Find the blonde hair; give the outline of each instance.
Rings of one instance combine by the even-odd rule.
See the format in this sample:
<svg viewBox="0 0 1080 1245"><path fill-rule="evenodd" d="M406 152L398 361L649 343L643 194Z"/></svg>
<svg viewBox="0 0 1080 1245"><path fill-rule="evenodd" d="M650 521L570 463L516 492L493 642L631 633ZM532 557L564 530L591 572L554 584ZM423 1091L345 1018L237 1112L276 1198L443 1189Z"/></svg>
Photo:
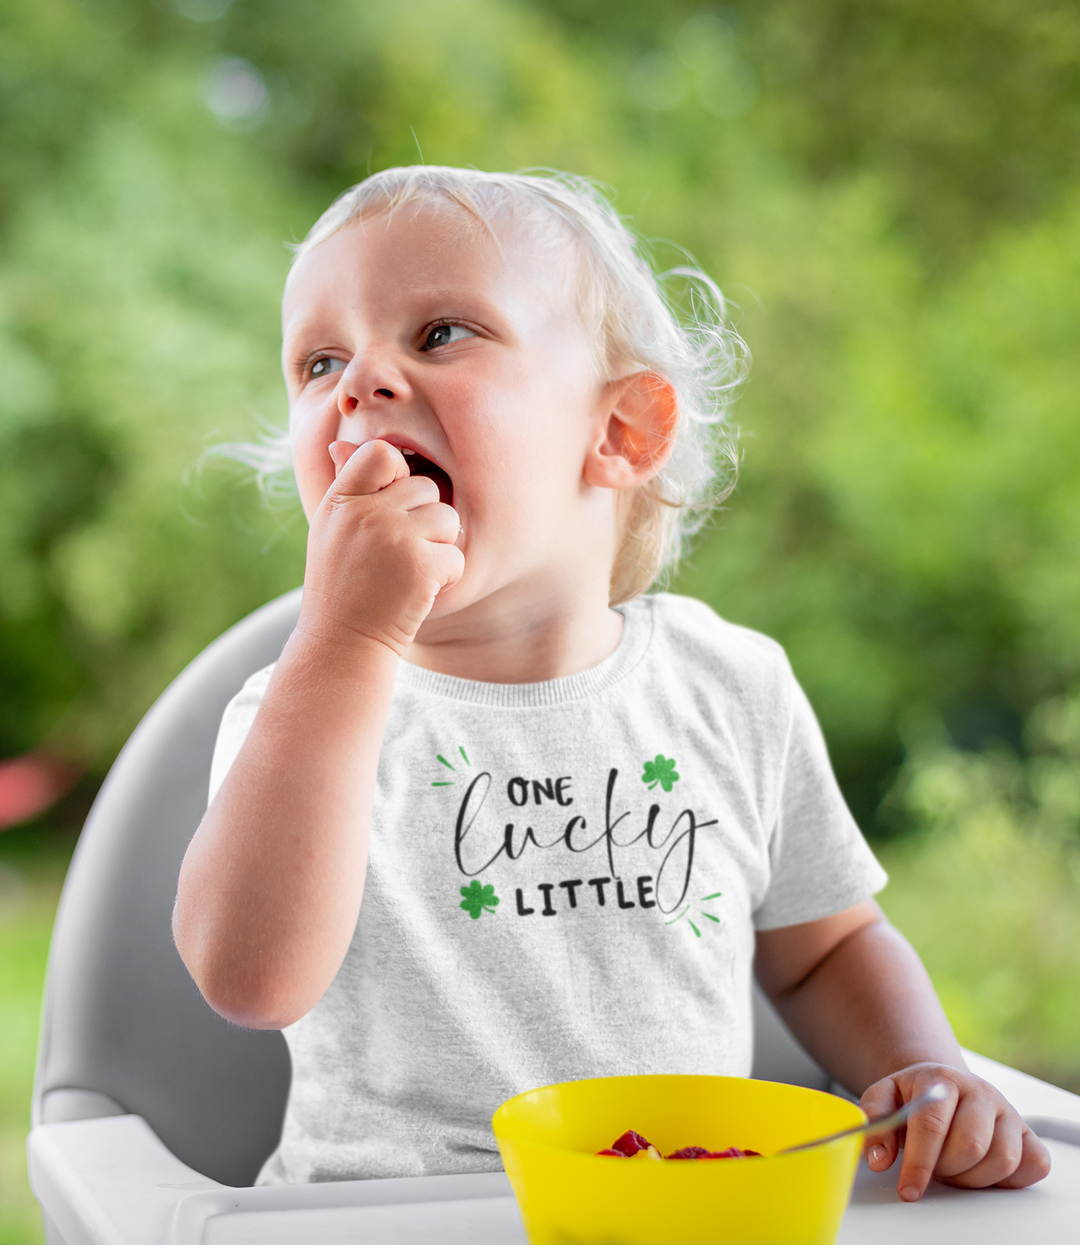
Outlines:
<svg viewBox="0 0 1080 1245"><path fill-rule="evenodd" d="M523 229L556 245L572 239L578 258L576 290L582 324L596 341L602 381L642 372L654 372L671 385L677 398L670 456L652 479L631 491L620 511L621 536L612 571L609 602L616 605L639 595L676 567L687 539L734 487L737 463L734 435L726 423L733 392L745 376L749 360L747 348L728 320L725 299L712 279L693 266L678 266L658 275L649 263L644 248L596 185L583 177L551 172L505 174L436 166L413 166L383 170L346 191L325 211L296 250L296 260L351 222L410 204L456 204L499 239L508 225L514 234ZM267 438L262 445L221 446L216 450L254 466L264 487L291 465L288 434Z"/></svg>

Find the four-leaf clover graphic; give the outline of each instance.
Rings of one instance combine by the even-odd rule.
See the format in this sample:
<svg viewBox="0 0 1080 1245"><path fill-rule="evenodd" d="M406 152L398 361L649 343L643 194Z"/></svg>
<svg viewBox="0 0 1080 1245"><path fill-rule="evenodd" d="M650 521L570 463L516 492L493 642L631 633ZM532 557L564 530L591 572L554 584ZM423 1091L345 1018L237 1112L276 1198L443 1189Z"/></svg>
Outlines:
<svg viewBox="0 0 1080 1245"><path fill-rule="evenodd" d="M460 894L464 897L459 907L468 912L473 921L479 919L483 910L493 913L500 901L495 894L493 885L482 886L478 879L474 879L469 886L460 888Z"/></svg>
<svg viewBox="0 0 1080 1245"><path fill-rule="evenodd" d="M675 760L666 758L658 753L654 761L645 761L641 780L652 789L658 784L662 786L665 792L671 792L674 783L678 781L680 776L675 770Z"/></svg>

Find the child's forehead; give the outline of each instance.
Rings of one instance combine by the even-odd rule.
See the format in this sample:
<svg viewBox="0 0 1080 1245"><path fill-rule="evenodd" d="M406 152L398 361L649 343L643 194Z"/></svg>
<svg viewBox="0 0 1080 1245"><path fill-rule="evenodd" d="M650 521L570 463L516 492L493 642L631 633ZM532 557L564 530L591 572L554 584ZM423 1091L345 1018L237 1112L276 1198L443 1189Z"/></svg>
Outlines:
<svg viewBox="0 0 1080 1245"><path fill-rule="evenodd" d="M348 223L300 255L289 274L283 297L283 317L287 323L301 303L307 312L317 312L366 292L390 289L400 297L410 294L435 296L469 290L512 300L540 297L545 303L564 307L571 294L577 259L531 228L514 227L514 222L480 220L457 204L420 202L367 214Z"/></svg>

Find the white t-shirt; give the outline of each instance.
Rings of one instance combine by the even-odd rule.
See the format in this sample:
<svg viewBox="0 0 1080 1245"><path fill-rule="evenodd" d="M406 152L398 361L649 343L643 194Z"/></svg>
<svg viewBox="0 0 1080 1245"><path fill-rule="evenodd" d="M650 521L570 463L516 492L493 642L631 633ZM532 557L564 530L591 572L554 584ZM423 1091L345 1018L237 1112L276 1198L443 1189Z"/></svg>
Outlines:
<svg viewBox="0 0 1080 1245"><path fill-rule="evenodd" d="M867 898L887 881L841 798L814 715L777 643L720 619L704 603L656 594L621 607L625 620L619 649L596 668L551 682L517 685L468 682L401 662L380 761L369 860L360 917L345 961L325 996L307 1016L285 1030L294 1076L280 1148L266 1163L259 1182L299 1182L493 1170L501 1167L489 1120L498 1103L530 1088L572 1079L642 1073L750 1074L752 1053L750 991L755 931L823 918ZM255 674L225 711L210 788L215 792L246 736L272 671Z"/></svg>

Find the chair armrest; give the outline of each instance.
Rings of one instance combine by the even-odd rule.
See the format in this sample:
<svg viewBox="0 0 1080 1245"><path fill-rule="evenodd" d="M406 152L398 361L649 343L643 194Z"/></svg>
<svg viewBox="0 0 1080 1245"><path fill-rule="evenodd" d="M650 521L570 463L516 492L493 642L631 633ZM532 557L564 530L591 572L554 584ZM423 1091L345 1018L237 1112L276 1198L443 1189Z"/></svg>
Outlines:
<svg viewBox="0 0 1080 1245"><path fill-rule="evenodd" d="M176 1204L191 1192L227 1188L183 1164L169 1151L140 1116L121 1116L39 1125L31 1131L28 1141L29 1182L48 1222L62 1236L62 1245L146 1245L167 1239Z"/></svg>

